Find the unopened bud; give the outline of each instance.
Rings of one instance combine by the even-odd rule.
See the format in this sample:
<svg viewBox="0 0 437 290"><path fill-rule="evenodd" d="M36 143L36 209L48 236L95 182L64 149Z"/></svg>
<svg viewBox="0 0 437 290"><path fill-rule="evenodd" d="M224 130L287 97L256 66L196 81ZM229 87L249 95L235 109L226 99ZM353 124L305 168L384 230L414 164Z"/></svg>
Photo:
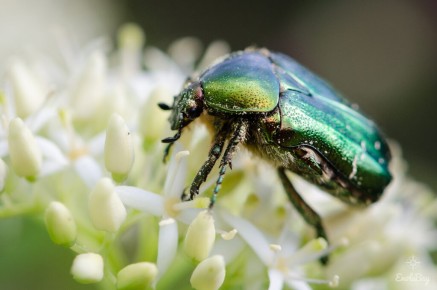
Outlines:
<svg viewBox="0 0 437 290"><path fill-rule="evenodd" d="M215 231L214 220L210 213L211 212L205 211L200 212L190 225L187 231L184 243L184 250L187 255L197 261L201 261L205 259L209 254L211 250L215 240Z"/></svg>
<svg viewBox="0 0 437 290"><path fill-rule="evenodd" d="M5 162L0 157L0 192L2 192L4 188L8 171L8 168Z"/></svg>
<svg viewBox="0 0 437 290"><path fill-rule="evenodd" d="M10 121L8 142L10 158L11 158L12 167L17 175L24 177L32 181L38 174L41 167L42 159L42 153L33 135L20 118L16 118Z"/></svg>
<svg viewBox="0 0 437 290"><path fill-rule="evenodd" d="M114 180L120 182L125 179L132 167L134 159L134 152L132 136L123 118L117 114L113 114L110 119L106 134L105 149L104 153L106 169L111 172Z"/></svg>
<svg viewBox="0 0 437 290"><path fill-rule="evenodd" d="M104 271L104 267L103 258L99 254L93 253L85 253L76 256L73 262L73 264L71 269L71 273L74 279L79 282L85 284L94 283L98 282L103 279Z"/></svg>
<svg viewBox="0 0 437 290"><path fill-rule="evenodd" d="M115 186L109 178L102 178L97 184L90 194L89 199L89 210L91 219L93 224L96 229L111 232L116 232L120 227L126 217L126 209L121 201L115 191Z"/></svg>
<svg viewBox="0 0 437 290"><path fill-rule="evenodd" d="M218 290L223 283L225 276L225 264L223 256L216 255L202 261L195 269L191 277L190 282L193 288L197 290Z"/></svg>
<svg viewBox="0 0 437 290"><path fill-rule="evenodd" d="M124 50L133 51L140 51L145 43L145 36L143 31L140 26L134 23L127 23L122 25L118 31L117 38L120 49Z"/></svg>
<svg viewBox="0 0 437 290"><path fill-rule="evenodd" d="M117 290L141 290L148 289L151 285L153 281L156 277L158 273L157 265L149 262L141 262L139 263L131 264L125 267L117 273Z"/></svg>
<svg viewBox="0 0 437 290"><path fill-rule="evenodd" d="M106 81L106 76L107 68L106 59L103 53L99 51L95 51L90 57L79 77L76 84L72 89L72 106L74 110L74 118L80 120L86 120L95 116L101 107L101 103L103 102L105 81Z"/></svg>
<svg viewBox="0 0 437 290"><path fill-rule="evenodd" d="M51 202L45 213L45 224L51 239L55 244L63 245L68 247L73 245L76 239L77 231L76 224L70 212L67 207L63 204L55 201Z"/></svg>
<svg viewBox="0 0 437 290"><path fill-rule="evenodd" d="M157 86L150 94L141 107L140 111L139 130L141 134L144 138L144 144L146 147L151 145L155 143L157 139L162 139L163 136L163 132L166 132L166 121L167 115L156 105L160 102L171 102L170 98L169 98L172 94L166 87L162 86Z"/></svg>
<svg viewBox="0 0 437 290"><path fill-rule="evenodd" d="M40 108L40 107L45 100L47 94L47 90L45 87L30 68L22 62L17 60L11 65L10 72L10 77L12 85L16 112L19 117L25 118Z"/></svg>

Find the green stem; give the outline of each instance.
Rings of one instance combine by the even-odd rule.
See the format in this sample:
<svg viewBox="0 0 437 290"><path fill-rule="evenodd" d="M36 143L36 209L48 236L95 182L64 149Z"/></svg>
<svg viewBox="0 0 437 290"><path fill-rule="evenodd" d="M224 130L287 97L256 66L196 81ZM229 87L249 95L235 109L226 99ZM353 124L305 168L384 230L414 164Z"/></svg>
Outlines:
<svg viewBox="0 0 437 290"><path fill-rule="evenodd" d="M1 198L2 204L3 202L3 207L0 208L0 218L8 218L17 216L21 215L25 215L38 212L38 208L39 208L38 204L33 201L31 202L16 204L13 203L7 195L2 195Z"/></svg>

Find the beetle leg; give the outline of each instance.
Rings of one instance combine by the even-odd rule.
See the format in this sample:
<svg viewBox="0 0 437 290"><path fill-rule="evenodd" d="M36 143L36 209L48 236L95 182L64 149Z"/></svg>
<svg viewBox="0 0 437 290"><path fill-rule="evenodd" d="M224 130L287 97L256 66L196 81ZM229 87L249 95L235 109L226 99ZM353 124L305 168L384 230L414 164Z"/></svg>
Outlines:
<svg viewBox="0 0 437 290"><path fill-rule="evenodd" d="M165 163L166 160L170 150L174 143L175 142L180 138L182 132L182 128L180 128L176 134L172 137L168 137L162 140L163 143L167 143L168 144L165 149L164 151L163 162Z"/></svg>
<svg viewBox="0 0 437 290"><path fill-rule="evenodd" d="M190 187L190 191L189 196L184 192L181 197L182 200L191 200L198 194L200 185L204 182L214 166L217 160L220 156L222 152L223 147L229 132L229 124L224 124L220 130L216 135L214 141L210 150L206 161L196 175Z"/></svg>
<svg viewBox="0 0 437 290"><path fill-rule="evenodd" d="M294 187L288 178L285 172L285 168L279 166L278 170L278 174L283 185L287 195L290 201L293 205L298 211L307 223L314 227L316 231L318 237L323 237L327 242L328 240L326 233L323 227L321 218L304 200L299 194ZM324 264L328 263L328 257L322 257L320 261Z"/></svg>
<svg viewBox="0 0 437 290"><path fill-rule="evenodd" d="M164 150L163 158L163 162L165 163L169 154L170 150L174 143L168 143Z"/></svg>
<svg viewBox="0 0 437 290"><path fill-rule="evenodd" d="M219 176L216 182L216 185L214 189L213 194L211 197L209 208L211 208L214 206L217 196L219 190L223 181L227 166L228 164L231 167L232 156L236 149L238 144L244 139L246 134L247 128L247 124L244 122L239 122L236 127L231 138L223 156L220 163L220 167Z"/></svg>

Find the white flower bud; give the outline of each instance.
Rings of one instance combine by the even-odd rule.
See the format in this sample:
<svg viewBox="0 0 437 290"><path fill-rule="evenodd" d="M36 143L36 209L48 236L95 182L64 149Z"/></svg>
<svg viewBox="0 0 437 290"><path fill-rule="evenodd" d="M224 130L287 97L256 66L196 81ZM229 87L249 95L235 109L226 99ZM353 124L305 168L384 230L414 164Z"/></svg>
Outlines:
<svg viewBox="0 0 437 290"><path fill-rule="evenodd" d="M115 186L109 178L102 178L90 194L89 199L89 212L93 224L96 229L112 232L116 232L120 227L126 217L126 209L121 201L115 191Z"/></svg>
<svg viewBox="0 0 437 290"><path fill-rule="evenodd" d="M128 91L127 85L120 80L116 80L111 84L109 92L105 96L106 101L104 104L105 108L105 112L104 116L100 118L99 122L102 122L102 128L107 128L108 124L108 120L109 120L112 114L116 113L125 118L131 115L133 110L135 109L133 106L131 97Z"/></svg>
<svg viewBox="0 0 437 290"><path fill-rule="evenodd" d="M203 51L203 47L202 42L198 39L194 37L183 37L173 42L169 47L168 52L172 59L180 66L185 69L192 69L194 64L200 57Z"/></svg>
<svg viewBox="0 0 437 290"><path fill-rule="evenodd" d="M134 23L127 23L122 25L118 31L117 38L119 46L123 50L127 50L140 51L145 43L145 36L143 31L140 26Z"/></svg>
<svg viewBox="0 0 437 290"><path fill-rule="evenodd" d="M12 166L17 175L27 178L31 180L37 176L41 167L42 159L42 153L33 135L20 118L15 118L10 123L8 141L9 150Z"/></svg>
<svg viewBox="0 0 437 290"><path fill-rule="evenodd" d="M63 204L55 201L51 202L45 213L45 223L50 237L55 244L63 245L68 247L73 245L76 239L77 230L76 224L70 212L67 207Z"/></svg>
<svg viewBox="0 0 437 290"><path fill-rule="evenodd" d="M163 113L163 112L156 104L160 102L165 102L169 103L172 101L167 98L172 95L170 91L164 86L157 86L151 93L149 97L143 104L140 110L139 130L144 139L145 144L143 145L155 144L157 139L161 139L163 136L163 132L166 132L166 119L169 116Z"/></svg>
<svg viewBox="0 0 437 290"><path fill-rule="evenodd" d="M77 82L72 90L72 106L74 110L74 115L75 119L86 120L97 115L99 109L101 109L104 96L104 89L106 78L106 59L102 52L97 51L91 55L84 69L81 73Z"/></svg>
<svg viewBox="0 0 437 290"><path fill-rule="evenodd" d="M131 169L134 161L134 152L132 136L123 118L117 114L113 114L110 119L106 135L104 156L105 158L105 168L112 173L113 179L119 182L123 181Z"/></svg>
<svg viewBox="0 0 437 290"><path fill-rule="evenodd" d="M25 118L40 108L40 107L45 100L47 93L47 89L30 69L29 67L22 62L17 60L11 65L10 72L10 77L14 94L15 107L17 115L22 118Z"/></svg>
<svg viewBox="0 0 437 290"><path fill-rule="evenodd" d="M220 57L230 52L230 48L228 43L222 40L217 40L213 42L209 44L209 45L203 54L202 58L197 66L198 71L201 71L205 69L209 66Z"/></svg>
<svg viewBox="0 0 437 290"><path fill-rule="evenodd" d="M79 282L84 284L93 283L99 282L103 278L104 272L104 267L103 258L99 254L93 253L85 253L76 256L73 262L73 264L71 269L71 273L74 279Z"/></svg>
<svg viewBox="0 0 437 290"><path fill-rule="evenodd" d="M0 192L3 191L5 184L8 171L8 168L5 162L0 157Z"/></svg>
<svg viewBox="0 0 437 290"><path fill-rule="evenodd" d="M215 290L219 289L223 282L225 277L225 264L223 256L219 255L215 255L202 261L195 269L191 277L190 282L193 288L197 290Z"/></svg>
<svg viewBox="0 0 437 290"><path fill-rule="evenodd" d="M215 233L214 220L209 211L205 210L205 211L200 212L190 225L187 231L184 243L184 250L187 255L197 261L201 261L205 259L209 254L211 250L215 240Z"/></svg>
<svg viewBox="0 0 437 290"><path fill-rule="evenodd" d="M139 263L131 264L125 267L117 273L117 290L141 290L148 289L151 285L153 281L156 277L158 273L157 265L149 262L141 262Z"/></svg>

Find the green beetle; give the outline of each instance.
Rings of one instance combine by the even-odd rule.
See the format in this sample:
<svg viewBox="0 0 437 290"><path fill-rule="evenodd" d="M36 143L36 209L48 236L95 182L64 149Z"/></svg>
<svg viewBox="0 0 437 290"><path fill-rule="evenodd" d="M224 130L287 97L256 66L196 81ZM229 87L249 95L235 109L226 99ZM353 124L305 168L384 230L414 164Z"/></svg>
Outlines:
<svg viewBox="0 0 437 290"><path fill-rule="evenodd" d="M172 111L169 119L172 130L177 130L177 134L161 141L169 144L165 152L167 156L170 147L181 135L184 128L199 116L213 128L215 135L207 160L200 169L189 189L189 194L183 194L183 199L193 199L198 193L199 187L205 180L220 156L227 140L227 146L221 158L219 176L211 200L211 208L214 203L225 173L227 166L231 167L232 156L240 142L256 155L268 161L276 168L289 199L306 221L315 228L318 236L327 239L320 216L299 196L286 174L287 169L298 174L346 203L356 206L366 206L378 200L391 180L388 164L390 160L390 152L386 142L374 123L358 111L324 81L289 57L283 54L271 52L266 49L251 49L231 54L206 70L195 80L189 80L180 94L175 96L173 105L159 104L162 109Z"/></svg>

